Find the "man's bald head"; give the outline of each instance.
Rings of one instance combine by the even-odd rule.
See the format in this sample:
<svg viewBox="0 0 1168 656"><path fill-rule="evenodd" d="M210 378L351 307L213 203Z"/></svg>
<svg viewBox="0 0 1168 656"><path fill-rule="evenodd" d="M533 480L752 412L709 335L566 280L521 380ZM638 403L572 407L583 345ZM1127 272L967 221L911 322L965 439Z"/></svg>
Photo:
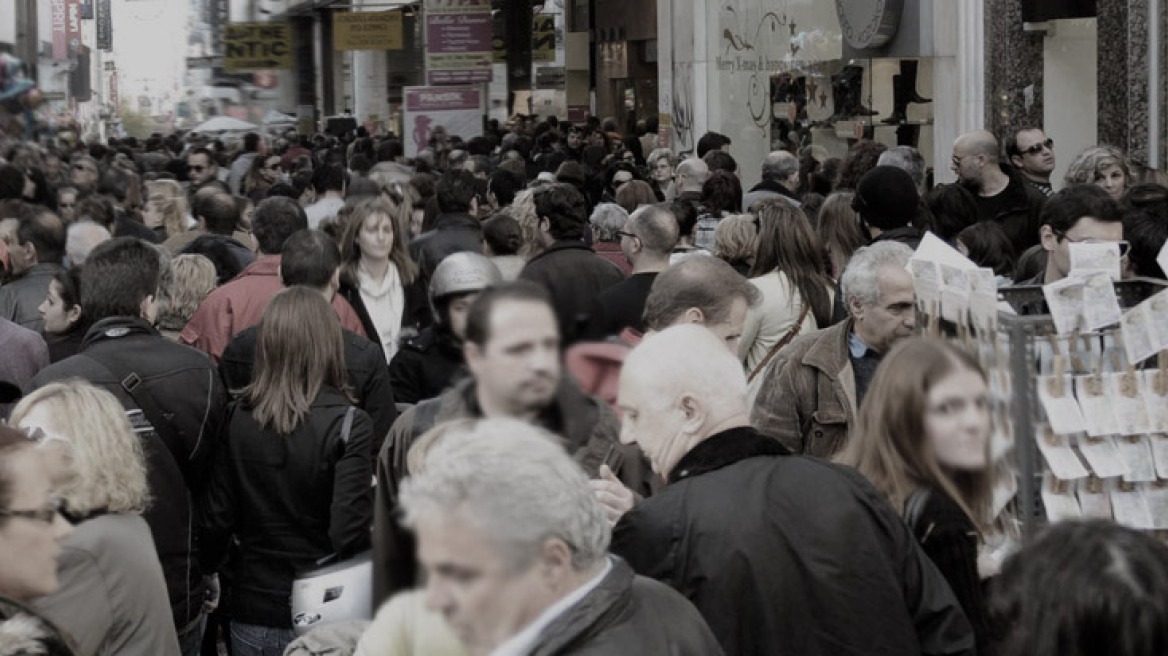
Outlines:
<svg viewBox="0 0 1168 656"><path fill-rule="evenodd" d="M681 162L676 169L678 192L692 191L700 192L704 184L709 177L710 173L709 169L706 163L700 159L691 157Z"/></svg>
<svg viewBox="0 0 1168 656"><path fill-rule="evenodd" d="M713 333L700 325L686 324L671 327L648 337L628 355L622 367L618 402L624 414L621 433L621 442L638 444L658 474L667 478L681 458L703 440L728 429L749 425L746 397L747 381L740 362Z"/></svg>
<svg viewBox="0 0 1168 656"><path fill-rule="evenodd" d="M955 149L960 149L964 155L979 156L985 156L987 161L991 163L997 163L1000 157L998 140L990 131L973 131L960 136L955 143Z"/></svg>

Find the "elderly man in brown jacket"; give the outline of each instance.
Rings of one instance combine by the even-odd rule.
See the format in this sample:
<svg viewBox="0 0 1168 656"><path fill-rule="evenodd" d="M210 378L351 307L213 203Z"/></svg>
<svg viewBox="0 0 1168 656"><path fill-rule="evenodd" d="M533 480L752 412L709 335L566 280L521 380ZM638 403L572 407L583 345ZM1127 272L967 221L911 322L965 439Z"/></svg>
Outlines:
<svg viewBox="0 0 1168 656"><path fill-rule="evenodd" d="M913 333L915 324L915 298L911 276L905 268L913 252L907 246L894 242L879 242L856 252L841 278L841 288L850 316L846 321L799 337L779 352L769 366L751 412L751 422L759 431L774 437L794 452L828 459L843 448L865 393L881 357L896 341Z"/></svg>

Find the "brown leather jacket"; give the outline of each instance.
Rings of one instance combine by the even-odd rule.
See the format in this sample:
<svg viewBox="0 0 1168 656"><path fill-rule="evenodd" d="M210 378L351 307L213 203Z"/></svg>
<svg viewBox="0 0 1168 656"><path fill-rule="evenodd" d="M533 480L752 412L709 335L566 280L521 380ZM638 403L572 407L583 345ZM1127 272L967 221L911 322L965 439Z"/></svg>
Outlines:
<svg viewBox="0 0 1168 656"><path fill-rule="evenodd" d="M794 452L828 459L841 450L845 444L856 414L855 381L848 348L848 335L852 331L853 321L849 319L833 326L798 337L778 353L763 375L764 379L751 412L751 422L760 431L775 438Z"/></svg>
<svg viewBox="0 0 1168 656"><path fill-rule="evenodd" d="M376 464L377 486L375 496L373 547L375 604L379 603L396 591L414 586L417 582L417 570L412 537L399 523L397 495L399 484L408 475L407 454L414 441L435 425L451 420L482 417L475 394L475 381L468 377L437 398L420 403L399 416L382 446ZM537 422L560 437L566 449L591 478L599 478L599 466L606 462L621 481L638 495L647 496L662 482L652 474L647 460L635 445L622 445L619 440L620 422L612 408L601 399L585 394L571 378L565 375L552 403Z"/></svg>

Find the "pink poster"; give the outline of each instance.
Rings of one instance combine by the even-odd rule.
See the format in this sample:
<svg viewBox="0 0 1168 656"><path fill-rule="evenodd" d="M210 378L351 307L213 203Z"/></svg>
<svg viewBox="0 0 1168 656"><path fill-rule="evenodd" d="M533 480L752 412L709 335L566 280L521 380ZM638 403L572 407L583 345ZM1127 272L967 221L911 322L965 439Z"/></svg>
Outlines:
<svg viewBox="0 0 1168 656"><path fill-rule="evenodd" d="M428 148L433 129L439 126L444 127L448 135L456 135L468 140L482 134L484 109L482 90L477 88L441 87L405 87L404 92L404 111L403 130L405 138L405 155L415 157L419 151Z"/></svg>
<svg viewBox="0 0 1168 656"><path fill-rule="evenodd" d="M64 60L68 58L68 41L66 0L50 0L50 16L52 36L52 57L56 60Z"/></svg>

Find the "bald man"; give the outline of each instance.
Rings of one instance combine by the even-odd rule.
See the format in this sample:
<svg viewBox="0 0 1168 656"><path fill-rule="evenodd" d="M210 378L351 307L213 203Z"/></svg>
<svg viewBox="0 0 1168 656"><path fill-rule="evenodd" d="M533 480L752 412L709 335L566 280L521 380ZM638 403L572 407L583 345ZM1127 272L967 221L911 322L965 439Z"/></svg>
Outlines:
<svg viewBox="0 0 1168 656"><path fill-rule="evenodd" d="M624 415L620 441L638 444L667 485L623 515L614 527L611 551L625 559L639 574L661 580L688 597L702 614L727 654L751 655L774 654L973 654L973 631L946 582L894 510L857 472L817 459L792 454L778 442L752 428L747 415L745 375L739 362L709 330L697 325L679 325L646 338L627 358L620 379L619 403Z"/></svg>
<svg viewBox="0 0 1168 656"><path fill-rule="evenodd" d="M1039 242L1040 215L1045 196L1026 182L1015 168L1002 162L997 139L989 131L976 131L963 134L954 142L951 161L951 169L960 183L975 194L979 213L979 221L993 221L1002 227L1018 253Z"/></svg>

